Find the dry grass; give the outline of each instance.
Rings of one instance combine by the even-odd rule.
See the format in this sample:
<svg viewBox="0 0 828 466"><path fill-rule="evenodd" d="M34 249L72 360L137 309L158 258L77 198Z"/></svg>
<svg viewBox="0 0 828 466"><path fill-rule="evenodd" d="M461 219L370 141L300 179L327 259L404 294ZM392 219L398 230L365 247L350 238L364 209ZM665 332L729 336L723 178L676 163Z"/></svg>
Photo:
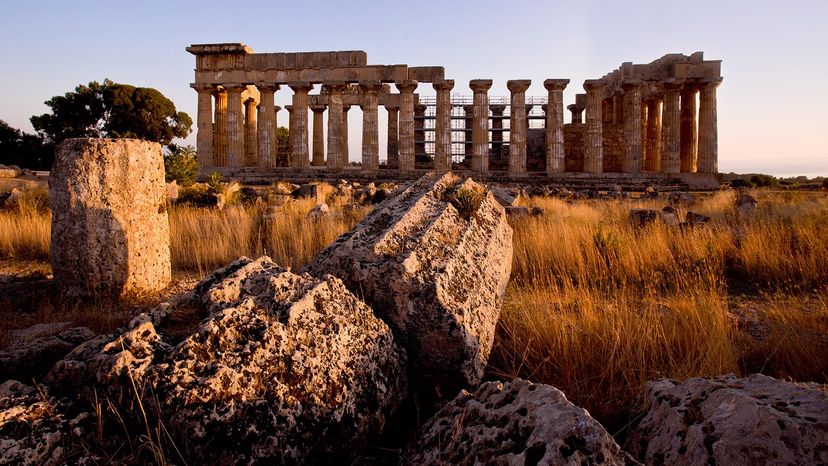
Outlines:
<svg viewBox="0 0 828 466"><path fill-rule="evenodd" d="M0 257L48 260L49 255L50 229L51 215L48 210L47 192L44 187L26 191L17 206L0 210Z"/></svg>

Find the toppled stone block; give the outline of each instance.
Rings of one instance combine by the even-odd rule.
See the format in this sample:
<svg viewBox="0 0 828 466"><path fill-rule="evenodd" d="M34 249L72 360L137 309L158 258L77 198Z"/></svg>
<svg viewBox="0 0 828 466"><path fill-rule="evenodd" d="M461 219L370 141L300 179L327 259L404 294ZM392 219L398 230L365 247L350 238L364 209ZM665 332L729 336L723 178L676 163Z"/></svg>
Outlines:
<svg viewBox="0 0 828 466"><path fill-rule="evenodd" d="M756 374L742 379L731 374L710 379L692 378L680 383L665 379L647 383L644 399L647 407L645 416L631 432L627 440L627 449L647 464L695 465L702 464L737 465L816 464L828 464L828 394L818 384L795 384Z"/></svg>
<svg viewBox="0 0 828 466"><path fill-rule="evenodd" d="M12 166L8 166L0 164L0 178L14 178L19 176L22 174L22 170L18 167L13 165Z"/></svg>
<svg viewBox="0 0 828 466"><path fill-rule="evenodd" d="M490 186L489 189L493 195L496 201L505 207L510 206L515 206L518 204L521 195L520 190L516 189L506 189L495 186Z"/></svg>
<svg viewBox="0 0 828 466"><path fill-rule="evenodd" d="M688 211L685 216L685 223L692 228L693 227L707 225L712 219L708 216L700 214L690 211Z"/></svg>
<svg viewBox="0 0 828 466"><path fill-rule="evenodd" d="M654 223L659 217L659 212L652 209L631 209L629 213L630 224L635 228L641 228Z"/></svg>
<svg viewBox="0 0 828 466"><path fill-rule="evenodd" d="M530 216L530 211L528 207L524 206L515 206L512 205L504 207L506 215L513 218L524 218Z"/></svg>
<svg viewBox="0 0 828 466"><path fill-rule="evenodd" d="M323 204L319 204L310 210L307 215L307 219L311 221L320 221L331 216L330 207L325 203L321 203Z"/></svg>
<svg viewBox="0 0 828 466"><path fill-rule="evenodd" d="M666 206L661 210L660 215L662 222L669 227L676 227L680 226L680 222L677 211L671 206Z"/></svg>
<svg viewBox="0 0 828 466"><path fill-rule="evenodd" d="M445 406L423 426L418 437L404 452L400 464L433 465L451 464L456 465L501 464L506 465L578 465L582 464L629 465L638 464L631 456L622 451L611 435L583 409L570 403L561 391L551 386L517 379L510 383L496 382L483 383L473 394L464 390L452 401Z"/></svg>
<svg viewBox="0 0 828 466"><path fill-rule="evenodd" d="M737 214L742 217L748 216L756 210L758 203L756 199L752 196L744 192L740 192L737 193L735 201L735 206Z"/></svg>
<svg viewBox="0 0 828 466"><path fill-rule="evenodd" d="M80 344L94 337L95 333L86 327L76 327L63 330L55 334L44 333L37 337L20 339L4 350L0 351L0 381L9 378L15 378L23 380L30 380L34 377L39 377L47 373L52 366Z"/></svg>
<svg viewBox="0 0 828 466"><path fill-rule="evenodd" d="M161 147L157 143L128 139L69 139L59 145L49 182L49 197L52 214L51 244L50 253L54 277L64 294L81 296L118 295L158 291L166 287L171 279L168 217L166 209L166 188Z"/></svg>
<svg viewBox="0 0 828 466"><path fill-rule="evenodd" d="M491 349L503 295L511 271L512 233L503 209L483 187L469 179L464 181L452 174L438 175L430 174L408 184L394 197L380 204L358 225L321 252L307 270L316 277L330 273L342 279L350 290L363 297L396 331L405 342L420 395L451 398L463 387L478 384Z"/></svg>

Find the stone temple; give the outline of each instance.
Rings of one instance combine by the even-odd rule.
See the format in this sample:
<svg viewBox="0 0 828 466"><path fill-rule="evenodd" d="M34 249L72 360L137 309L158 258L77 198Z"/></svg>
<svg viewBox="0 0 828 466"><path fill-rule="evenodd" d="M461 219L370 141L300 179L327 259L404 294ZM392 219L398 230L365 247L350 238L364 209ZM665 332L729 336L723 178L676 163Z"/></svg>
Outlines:
<svg viewBox="0 0 828 466"><path fill-rule="evenodd" d="M202 174L217 171L228 177L255 182L294 177L332 177L413 178L427 171L456 171L481 179L551 182L573 179L623 182L637 179L655 183L680 182L694 188L718 187L716 90L721 81L721 60L705 60L701 51L689 55L669 54L647 64L624 63L610 74L583 82L584 94L577 94L575 102L565 107L571 112L570 123L565 123L563 92L570 79L546 79L544 96L526 96L531 80L508 80L509 97L488 96L493 80L475 79L468 82L472 96L461 96L441 66L369 65L365 51L257 53L243 43L197 44L185 49L196 57L195 81L191 86L198 92L197 151ZM357 104L362 110L362 157L351 157L348 148L348 110ZM275 105L276 92L292 91L292 105L287 105L289 136L288 148L277 147L276 127L281 108ZM387 152L379 154L379 106L387 111ZM419 95L417 89L429 83L437 95ZM315 85L322 85L319 94L310 94ZM314 145L310 154L309 135Z"/></svg>

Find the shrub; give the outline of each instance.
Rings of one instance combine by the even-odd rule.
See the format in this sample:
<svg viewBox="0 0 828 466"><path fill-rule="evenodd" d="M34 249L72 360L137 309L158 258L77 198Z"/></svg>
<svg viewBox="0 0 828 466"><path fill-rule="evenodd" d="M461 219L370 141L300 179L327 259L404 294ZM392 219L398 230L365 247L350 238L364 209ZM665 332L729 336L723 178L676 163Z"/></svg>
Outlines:
<svg viewBox="0 0 828 466"><path fill-rule="evenodd" d="M749 181L744 179L738 178L736 178L730 182L730 186L733 188L748 188L753 186L753 184Z"/></svg>
<svg viewBox="0 0 828 466"><path fill-rule="evenodd" d="M461 188L454 193L450 200L451 204L457 209L461 217L468 220L479 208L483 201L483 194L471 189Z"/></svg>
<svg viewBox="0 0 828 466"><path fill-rule="evenodd" d="M165 165L166 179L167 182L177 181L180 186L188 186L194 182L198 174L199 167L195 150L192 146L184 146L182 147L177 147L173 152L166 156L164 161Z"/></svg>

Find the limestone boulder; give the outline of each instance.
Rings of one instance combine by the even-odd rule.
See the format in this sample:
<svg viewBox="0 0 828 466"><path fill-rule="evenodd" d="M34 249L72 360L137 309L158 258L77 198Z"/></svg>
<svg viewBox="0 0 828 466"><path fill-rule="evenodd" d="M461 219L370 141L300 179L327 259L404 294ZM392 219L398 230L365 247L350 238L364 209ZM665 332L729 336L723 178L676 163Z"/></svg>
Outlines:
<svg viewBox="0 0 828 466"><path fill-rule="evenodd" d="M685 216L685 224L692 228L709 224L712 219L708 216L690 211L688 211Z"/></svg>
<svg viewBox="0 0 828 466"><path fill-rule="evenodd" d="M162 153L160 144L132 139L68 139L58 146L49 182L49 198L52 215L51 243L50 254L54 277L63 292L69 295L119 295L157 291L167 286L171 278L169 239L169 223L166 208L166 188Z"/></svg>
<svg viewBox="0 0 828 466"><path fill-rule="evenodd" d="M503 206L516 206L520 200L521 196L521 190L517 189L509 189L496 186L490 186L489 188L495 199L499 203Z"/></svg>
<svg viewBox="0 0 828 466"><path fill-rule="evenodd" d="M583 409L570 403L562 392L551 386L517 379L511 382L487 382L480 385L473 394L463 390L455 399L447 404L421 428L417 438L404 452L401 464L432 465L480 465L487 464L510 465L580 465L584 464L627 465L639 464L622 450L611 435Z"/></svg>
<svg viewBox="0 0 828 466"><path fill-rule="evenodd" d="M750 215L751 213L755 211L758 204L757 200L749 194L741 191L737 193L735 200L735 206L737 214L742 217Z"/></svg>
<svg viewBox="0 0 828 466"><path fill-rule="evenodd" d="M514 218L524 218L530 216L530 211L528 207L524 206L518 206L510 205L504 207L507 217Z"/></svg>
<svg viewBox="0 0 828 466"><path fill-rule="evenodd" d="M677 210L671 206L666 206L660 211L660 216L663 223L669 227L676 227L680 226L680 221Z"/></svg>
<svg viewBox="0 0 828 466"><path fill-rule="evenodd" d="M629 216L630 224L635 228L642 228L655 222L659 217L659 212L652 209L630 209Z"/></svg>
<svg viewBox="0 0 828 466"><path fill-rule="evenodd" d="M45 332L36 337L30 338L16 338L13 344L0 352L0 380L11 378L23 380L30 380L34 377L39 377L47 373L52 366L80 344L95 337L95 333L85 327L71 327L52 334Z"/></svg>
<svg viewBox="0 0 828 466"><path fill-rule="evenodd" d="M321 203L323 204L319 204L310 210L307 215L307 219L311 221L320 221L327 218L331 216L331 212L329 206L325 203Z"/></svg>
<svg viewBox="0 0 828 466"><path fill-rule="evenodd" d="M644 418L631 432L627 440L627 449L647 464L696 465L700 464L737 465L828 464L828 394L818 384L795 384L756 374L742 379L731 374L710 379L692 378L680 383L664 379L647 383L645 395L646 410Z"/></svg>
<svg viewBox="0 0 828 466"><path fill-rule="evenodd" d="M430 174L408 184L393 197L376 206L354 229L342 235L319 255L306 270L316 277L329 273L340 278L352 292L364 298L395 330L405 343L411 364L412 381L417 382L420 395L451 399L462 387L476 385L481 377L491 349L503 295L511 271L512 233L503 208L487 190L469 179L464 181L452 174Z"/></svg>
<svg viewBox="0 0 828 466"><path fill-rule="evenodd" d="M25 195L24 191L20 189L16 188L12 188L9 194L6 198L3 203L4 207L8 209L13 209L19 207L21 201Z"/></svg>
<svg viewBox="0 0 828 466"><path fill-rule="evenodd" d="M22 170L18 167L13 165L11 166L7 166L0 163L0 178L14 178L19 176L22 174Z"/></svg>

